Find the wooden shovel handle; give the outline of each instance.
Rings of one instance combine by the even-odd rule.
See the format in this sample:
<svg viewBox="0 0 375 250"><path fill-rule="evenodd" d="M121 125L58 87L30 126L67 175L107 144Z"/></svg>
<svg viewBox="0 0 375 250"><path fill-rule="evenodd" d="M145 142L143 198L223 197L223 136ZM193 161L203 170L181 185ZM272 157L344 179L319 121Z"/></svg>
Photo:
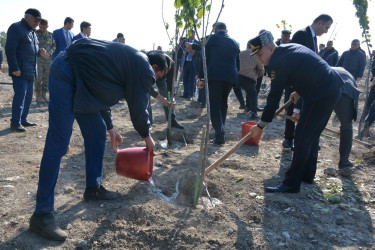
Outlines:
<svg viewBox="0 0 375 250"><path fill-rule="evenodd" d="M205 171L205 175L206 175L211 172L211 171L217 167L223 162L231 155L248 140L253 134L253 132L250 132L245 136L235 145L227 152L216 161L208 167L207 167ZM294 102L291 100L290 100L286 103L275 112L275 116L277 115Z"/></svg>
<svg viewBox="0 0 375 250"><path fill-rule="evenodd" d="M374 146L374 144L372 144L359 140L355 138L352 138L353 142L363 145L370 148ZM324 131L332 133L335 137L339 137L340 136L340 132L334 130L329 128L325 128ZM285 119L293 120L294 119L290 116L282 114L279 114L278 116Z"/></svg>

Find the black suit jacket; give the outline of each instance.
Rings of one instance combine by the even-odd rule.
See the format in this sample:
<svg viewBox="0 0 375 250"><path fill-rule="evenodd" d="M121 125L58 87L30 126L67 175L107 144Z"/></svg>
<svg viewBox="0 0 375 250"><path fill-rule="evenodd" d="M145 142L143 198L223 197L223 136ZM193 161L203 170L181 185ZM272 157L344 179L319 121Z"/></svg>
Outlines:
<svg viewBox="0 0 375 250"><path fill-rule="evenodd" d="M291 42L294 43L300 44L310 49L315 52L314 40L312 36L312 33L309 26L307 26L307 27L298 31L293 35L292 40Z"/></svg>

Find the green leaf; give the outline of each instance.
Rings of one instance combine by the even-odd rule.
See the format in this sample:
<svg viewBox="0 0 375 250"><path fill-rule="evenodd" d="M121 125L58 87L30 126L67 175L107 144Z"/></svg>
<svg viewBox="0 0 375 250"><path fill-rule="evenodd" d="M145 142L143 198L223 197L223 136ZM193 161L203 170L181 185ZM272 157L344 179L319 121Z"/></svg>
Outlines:
<svg viewBox="0 0 375 250"><path fill-rule="evenodd" d="M181 7L182 7L181 0L175 0L174 5L176 9L177 7L177 9Z"/></svg>
<svg viewBox="0 0 375 250"><path fill-rule="evenodd" d="M169 28L169 24L167 23L165 25L165 27L168 31Z"/></svg>
<svg viewBox="0 0 375 250"><path fill-rule="evenodd" d="M201 19L202 18L204 13L204 9L202 8L201 8L198 13L198 18Z"/></svg>

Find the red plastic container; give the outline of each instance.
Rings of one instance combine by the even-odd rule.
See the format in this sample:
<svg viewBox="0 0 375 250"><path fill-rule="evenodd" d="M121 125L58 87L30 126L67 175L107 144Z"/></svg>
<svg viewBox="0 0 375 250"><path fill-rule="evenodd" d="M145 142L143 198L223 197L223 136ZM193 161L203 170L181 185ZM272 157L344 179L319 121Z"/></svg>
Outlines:
<svg viewBox="0 0 375 250"><path fill-rule="evenodd" d="M153 151L149 151L144 147L133 147L135 148L130 148L119 150L117 154L116 163L116 173L119 175L130 178L138 180L146 181L150 182L151 180L153 169L153 155L154 157Z"/></svg>
<svg viewBox="0 0 375 250"><path fill-rule="evenodd" d="M242 138L246 136L250 131L250 128L253 126L257 125L257 122L242 122ZM245 143L245 144L252 145L258 145L260 141L262 134L259 134L261 135L250 137Z"/></svg>

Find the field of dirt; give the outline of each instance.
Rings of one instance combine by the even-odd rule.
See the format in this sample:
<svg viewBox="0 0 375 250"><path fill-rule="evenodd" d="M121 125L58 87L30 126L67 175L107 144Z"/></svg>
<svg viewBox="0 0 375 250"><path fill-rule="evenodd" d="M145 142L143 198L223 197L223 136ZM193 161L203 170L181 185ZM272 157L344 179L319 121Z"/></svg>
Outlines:
<svg viewBox="0 0 375 250"><path fill-rule="evenodd" d="M172 135L173 146L162 148L166 141L166 123L161 105L153 100L154 124L152 134L157 145L154 160L153 185L116 175L115 167L116 155L112 152L108 138L104 161L104 171L103 184L107 189L120 192L121 198L111 201L83 202L83 192L85 188L85 166L83 140L78 127L75 123L68 154L63 158L55 194L55 217L59 226L69 234L66 242L54 242L45 239L28 228L29 219L34 209L39 167L48 125L48 110L46 105L31 104L29 120L38 123L37 127L28 129L26 133L15 133L9 129L13 91L8 73L4 70L0 74L0 205L0 249L185 249L370 249L375 247L374 229L375 209L375 154L373 150L354 143L351 158L356 164L352 177L337 176L330 168L337 169L339 157L338 148L339 140L327 134L322 136L317 175L314 184L303 184L299 194L264 194L264 187L280 183L291 162L292 153L282 148L284 120L278 118L265 129L259 146L244 145L218 168L205 177L208 190L215 204L205 207L200 202L196 209L176 203L176 182L190 169L196 169L198 164L201 128L206 122L206 110L195 103L178 97L176 111L178 120L185 126L184 132L174 131ZM224 146L208 145L208 159L210 164L235 145L241 137L241 122L246 121L246 114L239 108L239 104L232 91L230 96L228 117L226 123L226 142ZM124 138L121 148L143 146L144 142L132 127L126 102L113 106L114 125ZM340 125L333 126L330 120L328 127L338 130ZM258 101L262 107L265 101L264 97Z"/></svg>

